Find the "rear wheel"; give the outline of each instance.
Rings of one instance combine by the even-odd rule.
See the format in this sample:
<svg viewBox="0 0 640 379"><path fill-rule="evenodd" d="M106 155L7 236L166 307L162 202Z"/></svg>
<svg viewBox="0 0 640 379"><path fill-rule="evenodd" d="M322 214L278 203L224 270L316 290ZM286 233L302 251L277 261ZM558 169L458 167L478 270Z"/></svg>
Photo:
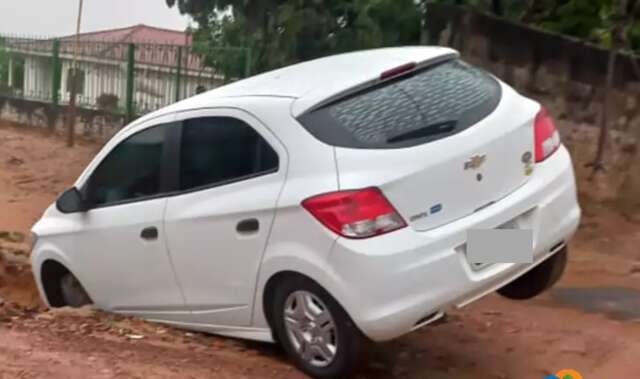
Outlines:
<svg viewBox="0 0 640 379"><path fill-rule="evenodd" d="M272 315L272 322L276 336L298 368L314 378L347 378L354 374L362 361L367 341L342 308L325 290L314 282L303 277L289 277L279 284L275 291L271 309Z"/></svg>
<svg viewBox="0 0 640 379"><path fill-rule="evenodd" d="M566 267L567 261L567 247L565 246L558 252L519 278L498 290L499 294L507 298L515 300L523 300L530 299L540 294L553 286L562 276Z"/></svg>

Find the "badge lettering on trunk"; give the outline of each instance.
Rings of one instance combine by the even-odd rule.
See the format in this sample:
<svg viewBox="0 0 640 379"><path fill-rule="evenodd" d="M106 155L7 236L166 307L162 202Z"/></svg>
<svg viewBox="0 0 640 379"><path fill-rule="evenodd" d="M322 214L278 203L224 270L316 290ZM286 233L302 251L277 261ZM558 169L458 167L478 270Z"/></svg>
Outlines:
<svg viewBox="0 0 640 379"><path fill-rule="evenodd" d="M484 163L486 160L486 154L478 154L469 158L464 164L464 170L468 170L472 169L474 170L480 168Z"/></svg>
<svg viewBox="0 0 640 379"><path fill-rule="evenodd" d="M533 155L530 151L527 151L522 155L521 160L524 165L524 175L529 176L533 173L533 169L534 170L532 161Z"/></svg>

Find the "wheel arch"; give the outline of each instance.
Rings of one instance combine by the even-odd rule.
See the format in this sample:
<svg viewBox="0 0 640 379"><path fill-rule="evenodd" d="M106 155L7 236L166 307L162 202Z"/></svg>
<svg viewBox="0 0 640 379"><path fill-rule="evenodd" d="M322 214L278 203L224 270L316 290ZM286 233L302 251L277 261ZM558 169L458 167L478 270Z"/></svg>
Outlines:
<svg viewBox="0 0 640 379"><path fill-rule="evenodd" d="M293 270L283 269L272 274L266 281L262 292L260 308L261 314L264 318L269 329L271 329L273 338L277 343L277 338L274 333L272 315L269 309L269 305L273 299L274 294L278 284L287 279L298 277L313 282L329 294L340 307L355 326L359 329L358 325L353 320L348 310L336 293L332 292L330 286L326 286L322 281L318 280L312 276Z"/></svg>
<svg viewBox="0 0 640 379"><path fill-rule="evenodd" d="M54 259L47 259L42 262L39 271L40 281L42 289L42 293L47 304L51 307L61 307L65 305L65 302L62 294L62 290L60 286L60 282L63 277L68 274L73 274L65 265Z"/></svg>
<svg viewBox="0 0 640 379"><path fill-rule="evenodd" d="M278 284L279 283L290 278L301 277L317 283L318 282L307 276L296 271L284 270L275 273L269 277L265 284L263 292L261 305L262 313L270 329L271 329L274 340L276 340L276 336L273 332L273 321L271 312L269 310L269 305L272 301Z"/></svg>
<svg viewBox="0 0 640 379"><path fill-rule="evenodd" d="M281 280L289 276L301 276L309 279L317 283L324 288L326 288L323 279L323 257L314 256L313 254L286 254L280 253L265 257L260 266L254 294L252 316L252 326L257 327L270 327L265 312L266 291L272 291L274 285Z"/></svg>
<svg viewBox="0 0 640 379"><path fill-rule="evenodd" d="M40 279L40 288L42 296L48 306L53 308L62 307L69 305L65 300L61 283L63 278L67 275L73 276L81 286L84 293L87 293L85 288L76 274L63 263L56 259L48 258L41 263L38 274ZM91 297L87 294L88 300L92 303Z"/></svg>

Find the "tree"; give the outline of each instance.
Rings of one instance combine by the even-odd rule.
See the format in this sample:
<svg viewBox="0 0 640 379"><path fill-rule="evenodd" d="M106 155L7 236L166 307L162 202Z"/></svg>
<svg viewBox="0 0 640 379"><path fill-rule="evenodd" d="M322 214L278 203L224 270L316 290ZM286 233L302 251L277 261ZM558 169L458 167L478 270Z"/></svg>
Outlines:
<svg viewBox="0 0 640 379"><path fill-rule="evenodd" d="M228 78L241 77L244 70L244 62L250 57L251 72L259 72L326 55L359 49L395 45L418 44L420 40L422 17L420 7L412 0L216 0L165 0L168 6L178 8L181 13L191 15L198 25L194 38L194 49L205 57L205 63L218 69Z"/></svg>
<svg viewBox="0 0 640 379"><path fill-rule="evenodd" d="M624 49L627 45L628 29L632 27L635 20L635 16L640 7L640 1L634 0L617 0L616 6L613 11L606 20L608 27L606 31L608 35L607 39L609 46L609 51L606 80L604 89L602 93L602 111L600 117L600 132L595 160L589 165L594 168L591 177L592 179L597 172L605 168L605 152L608 139L608 113L610 93L613 86L617 57L620 50Z"/></svg>

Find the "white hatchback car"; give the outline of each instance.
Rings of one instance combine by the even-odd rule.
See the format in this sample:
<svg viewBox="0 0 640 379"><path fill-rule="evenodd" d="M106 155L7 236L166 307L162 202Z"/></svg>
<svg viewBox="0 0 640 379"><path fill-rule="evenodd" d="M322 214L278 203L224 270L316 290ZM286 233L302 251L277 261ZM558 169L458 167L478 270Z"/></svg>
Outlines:
<svg viewBox="0 0 640 379"><path fill-rule="evenodd" d="M354 371L367 341L387 341L414 330L493 291L515 299L532 298L556 282L565 268L567 243L578 226L580 215L571 160L548 114L537 103L522 96L496 78L461 61L454 50L437 47L405 47L356 52L319 59L272 71L207 92L145 116L122 130L101 150L70 190L66 191L34 227L33 271L43 299L51 307L94 303L98 308L221 335L281 343L300 369L315 377L345 377ZM532 251L511 251L515 261L529 253L533 263L475 262L467 258L467 231L510 229L531 231ZM495 240L496 251L504 247Z"/></svg>

